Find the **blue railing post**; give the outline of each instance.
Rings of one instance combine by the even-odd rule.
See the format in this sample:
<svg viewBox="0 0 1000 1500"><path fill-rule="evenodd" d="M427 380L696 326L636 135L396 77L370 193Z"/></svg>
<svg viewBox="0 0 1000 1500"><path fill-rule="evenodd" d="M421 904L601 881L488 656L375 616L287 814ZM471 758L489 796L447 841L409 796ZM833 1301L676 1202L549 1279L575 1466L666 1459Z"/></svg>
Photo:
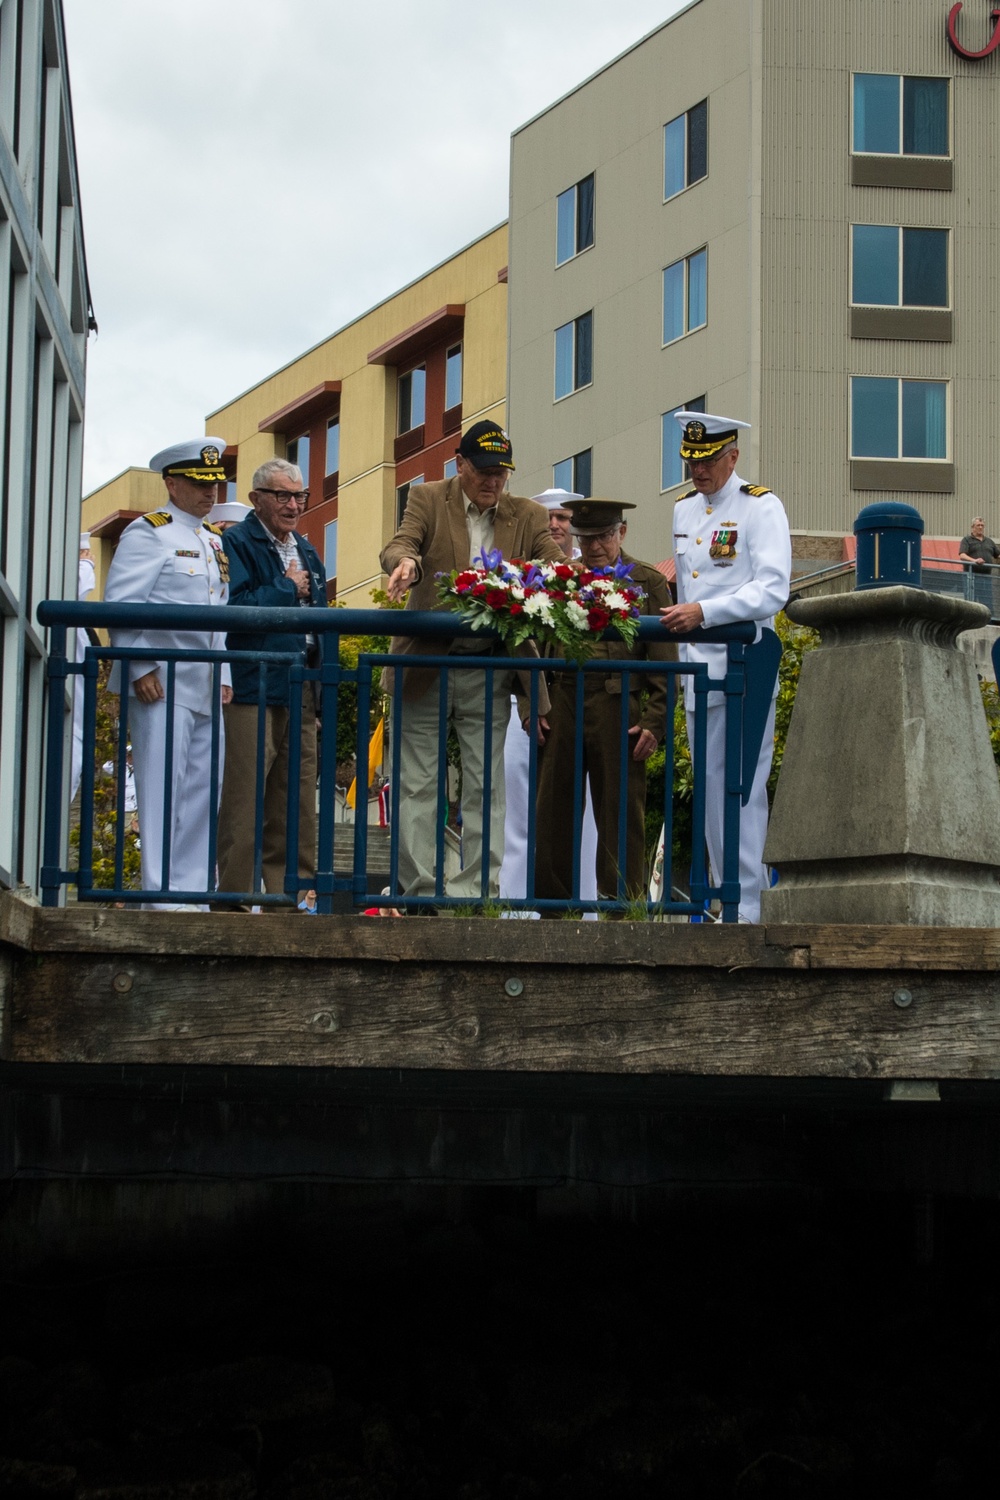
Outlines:
<svg viewBox="0 0 1000 1500"><path fill-rule="evenodd" d="M361 905L367 890L368 806L368 748L370 736L372 668L368 657L359 657L356 674L357 692L356 781L352 879L351 887L355 906ZM363 802L363 817L360 811Z"/></svg>
<svg viewBox="0 0 1000 1500"><path fill-rule="evenodd" d="M302 726L304 710L305 664L299 659L290 664L289 673L288 765L286 829L286 858L283 895L292 897L296 905L298 892L302 884L299 872L299 853L301 808L300 801Z"/></svg>
<svg viewBox="0 0 1000 1500"><path fill-rule="evenodd" d="M340 685L344 675L339 660L340 635L336 633L323 642L322 661L318 676L320 691L320 714L323 730L320 739L318 787L318 837L316 877L317 909L322 915L332 912L335 884L335 814L336 802L337 732ZM359 762L359 788L361 779ZM303 703L302 712L307 710Z"/></svg>
<svg viewBox="0 0 1000 1500"><path fill-rule="evenodd" d="M66 651L67 629L64 624L53 624L50 633L48 666L49 678L44 811L43 858L40 878L42 905L58 906L63 878L60 862L62 839L62 806L64 775L63 755L66 713L66 689L68 666Z"/></svg>
<svg viewBox="0 0 1000 1500"><path fill-rule="evenodd" d="M724 690L725 696L725 755L723 829L723 866L720 898L723 922L735 922L738 918L740 891L739 868L740 840L740 818L742 803L742 722L741 709L745 693L744 646L737 642L730 644Z"/></svg>

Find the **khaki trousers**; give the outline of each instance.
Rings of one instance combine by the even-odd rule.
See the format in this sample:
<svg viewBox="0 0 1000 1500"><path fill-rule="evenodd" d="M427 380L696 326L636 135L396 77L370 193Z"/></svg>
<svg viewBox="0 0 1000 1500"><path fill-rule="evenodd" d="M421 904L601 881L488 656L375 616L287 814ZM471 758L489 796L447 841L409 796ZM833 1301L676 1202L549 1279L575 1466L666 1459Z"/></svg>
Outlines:
<svg viewBox="0 0 1000 1500"><path fill-rule="evenodd" d="M467 900L479 899L482 893L485 762L484 714L490 710L492 721L489 827L488 897L497 897L503 850L505 806L504 745L509 714L511 673L494 673L492 702L485 702L485 672L465 669L448 671L447 716L459 742L462 769L463 869L444 885L446 895ZM440 685L437 681L420 698L402 703L401 746L390 745L390 766L398 758L400 783L398 876L402 895L435 895L436 829L446 810L437 806ZM388 715L394 732L395 704Z"/></svg>
<svg viewBox="0 0 1000 1500"><path fill-rule="evenodd" d="M254 821L257 778L257 705L232 703L225 707L226 759L218 829L219 890L250 893L253 889L255 848ZM289 709L271 705L266 709L263 776L262 878L264 890L272 894L283 892L286 863L286 831L289 765ZM299 827L298 872L303 888L311 885L315 874L317 825L316 814L317 748L316 722L307 696L303 709L299 796Z"/></svg>

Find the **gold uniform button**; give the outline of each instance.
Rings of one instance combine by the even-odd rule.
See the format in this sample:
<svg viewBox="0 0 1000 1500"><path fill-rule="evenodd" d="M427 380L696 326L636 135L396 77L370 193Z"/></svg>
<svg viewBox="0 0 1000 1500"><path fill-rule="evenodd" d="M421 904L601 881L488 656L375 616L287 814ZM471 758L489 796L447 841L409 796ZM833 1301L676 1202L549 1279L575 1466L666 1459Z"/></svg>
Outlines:
<svg viewBox="0 0 1000 1500"><path fill-rule="evenodd" d="M699 574L698 570L694 570L692 573L692 578L696 578L700 575Z"/></svg>
<svg viewBox="0 0 1000 1500"><path fill-rule="evenodd" d="M697 536L696 541L696 545L701 545L702 543L702 538Z"/></svg>

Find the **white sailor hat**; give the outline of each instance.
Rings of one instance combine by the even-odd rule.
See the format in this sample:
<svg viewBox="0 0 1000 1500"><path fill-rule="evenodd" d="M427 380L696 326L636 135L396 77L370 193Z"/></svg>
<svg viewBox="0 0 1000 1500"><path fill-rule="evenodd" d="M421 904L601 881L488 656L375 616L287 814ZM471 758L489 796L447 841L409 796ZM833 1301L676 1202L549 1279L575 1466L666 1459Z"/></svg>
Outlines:
<svg viewBox="0 0 1000 1500"><path fill-rule="evenodd" d="M221 463L221 456L226 446L225 440L217 437L201 437L177 443L158 452L149 460L149 467L155 472L187 479L199 484L211 484L223 482L227 479Z"/></svg>
<svg viewBox="0 0 1000 1500"><path fill-rule="evenodd" d="M208 524L233 523L240 523L253 513L252 507L241 502L228 501L217 503L213 506L206 519Z"/></svg>
<svg viewBox="0 0 1000 1500"><path fill-rule="evenodd" d="M687 410L679 410L673 414L681 428L680 457L685 460L712 459L729 444L738 440L740 430L749 430L750 424L742 420Z"/></svg>
<svg viewBox="0 0 1000 1500"><path fill-rule="evenodd" d="M550 511L566 509L570 502L581 500L585 498L582 494L571 492L558 488L550 488L532 498Z"/></svg>

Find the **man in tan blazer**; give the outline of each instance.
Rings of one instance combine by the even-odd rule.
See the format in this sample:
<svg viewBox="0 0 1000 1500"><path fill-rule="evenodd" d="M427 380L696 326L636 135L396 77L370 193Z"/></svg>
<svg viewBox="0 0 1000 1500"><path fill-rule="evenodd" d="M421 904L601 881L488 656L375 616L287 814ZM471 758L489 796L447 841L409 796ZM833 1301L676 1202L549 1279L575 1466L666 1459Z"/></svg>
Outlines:
<svg viewBox="0 0 1000 1500"><path fill-rule="evenodd" d="M435 575L475 564L484 550L499 550L505 559L563 561L563 554L549 533L547 510L533 501L506 494L507 479L514 468L510 438L494 422L480 421L466 431L457 450L457 477L411 487L400 529L381 553L381 567L389 575L388 594L397 601L409 591L408 610L439 610ZM447 714L459 743L462 766L463 870L444 887L448 896L476 900L482 893L485 752L484 720L487 707L492 714L488 896L496 897L502 856L505 803L503 764L511 681L509 673L496 673L491 704L486 703L485 673L462 670L449 673ZM435 895L435 874L440 682L437 669L404 668L401 744L390 748L394 759L399 752L400 795L399 836L399 881L403 895ZM403 635L392 638L391 651L408 655L490 655L500 643L466 637L442 641L419 640Z"/></svg>

